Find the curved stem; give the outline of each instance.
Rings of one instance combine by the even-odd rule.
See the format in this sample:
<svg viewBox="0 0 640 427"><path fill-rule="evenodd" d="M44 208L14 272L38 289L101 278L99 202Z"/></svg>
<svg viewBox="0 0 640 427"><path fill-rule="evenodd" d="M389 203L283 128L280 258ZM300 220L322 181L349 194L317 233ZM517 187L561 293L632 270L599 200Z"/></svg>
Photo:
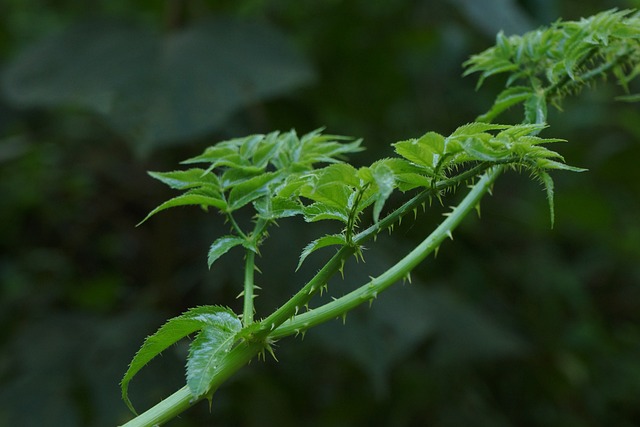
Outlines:
<svg viewBox="0 0 640 427"><path fill-rule="evenodd" d="M130 421L120 427L147 427L159 425L173 418L192 406L192 401L193 397L188 387L186 385L171 395L154 406Z"/></svg>
<svg viewBox="0 0 640 427"><path fill-rule="evenodd" d="M353 291L331 302L295 317L285 322L269 335L272 339L276 339L301 332L326 321L340 317L362 303L376 298L378 294L405 277L444 241L467 215L475 208L482 198L490 189L496 179L503 170L504 166L496 166L485 174L473 187L464 199L430 235L407 255L384 273Z"/></svg>
<svg viewBox="0 0 640 427"><path fill-rule="evenodd" d="M388 228L405 215L417 208L436 193L458 185L477 176L493 166L489 163L482 163L452 178L439 181L430 189L421 192L385 217L353 237L354 246L343 246L307 284L284 304L261 322L257 335L265 337L285 322L298 314L299 310L306 306L312 297L343 267L345 260L353 254L357 247L383 230ZM502 166L494 166L494 170L498 169L502 170Z"/></svg>
<svg viewBox="0 0 640 427"><path fill-rule="evenodd" d="M232 226L233 230L241 237L244 239L248 240L248 237L242 230L235 220L235 219L231 213L227 213L227 217Z"/></svg>
<svg viewBox="0 0 640 427"><path fill-rule="evenodd" d="M160 425L172 419L207 396L203 396L199 398L195 399L186 385L165 399L143 413L121 426L122 427L152 427ZM263 349L262 343L246 343L240 344L230 351L219 366L218 370L211 383L211 390L215 390L232 375L243 367Z"/></svg>

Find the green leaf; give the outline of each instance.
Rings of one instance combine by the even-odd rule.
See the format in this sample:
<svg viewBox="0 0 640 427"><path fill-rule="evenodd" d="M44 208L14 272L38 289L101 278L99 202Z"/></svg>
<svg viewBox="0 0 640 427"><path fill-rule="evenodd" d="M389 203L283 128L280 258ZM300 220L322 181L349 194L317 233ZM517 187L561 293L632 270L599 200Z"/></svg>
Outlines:
<svg viewBox="0 0 640 427"><path fill-rule="evenodd" d="M489 123L477 122L472 122L466 124L459 127L450 135L449 139L454 138L461 137L474 136L480 133L491 131L508 129L514 127L511 125L506 125Z"/></svg>
<svg viewBox="0 0 640 427"><path fill-rule="evenodd" d="M289 198L275 196L273 197L266 197L259 199L254 202L254 206L260 217L264 219L270 220L294 216L302 214L302 206L299 201Z"/></svg>
<svg viewBox="0 0 640 427"><path fill-rule="evenodd" d="M308 174L308 185L302 185L299 189L299 195L327 206L327 207L340 210L348 206L349 200L355 189L359 187L360 183L357 169L348 164L340 163L333 164Z"/></svg>
<svg viewBox="0 0 640 427"><path fill-rule="evenodd" d="M205 314L206 324L191 345L187 365L187 385L196 399L210 392L211 383L220 364L234 344L236 334L241 330L242 326L237 316L229 310L221 309L214 312Z"/></svg>
<svg viewBox="0 0 640 427"><path fill-rule="evenodd" d="M412 139L395 143L394 146L396 153L417 165L426 167L430 169L434 169L444 153L444 144L445 140L444 136L434 132L430 132L417 139Z"/></svg>
<svg viewBox="0 0 640 427"><path fill-rule="evenodd" d="M347 225L349 218L349 209L338 207L332 207L319 202L304 207L302 210L305 221L310 222L314 222L322 220L337 220Z"/></svg>
<svg viewBox="0 0 640 427"><path fill-rule="evenodd" d="M553 169L570 171L575 172L583 172L587 171L587 169L571 166L564 163L552 160L545 158L541 158L536 160L536 166L542 169Z"/></svg>
<svg viewBox="0 0 640 427"><path fill-rule="evenodd" d="M300 256L300 259L296 269L296 271L300 268L304 261L309 255L315 251L324 247L335 245L343 246L347 244L345 237L341 234L333 234L324 236L309 243L303 250Z"/></svg>
<svg viewBox="0 0 640 427"><path fill-rule="evenodd" d="M468 138L463 145L464 151L475 160L493 162L505 158L510 154L508 149L504 148L502 150L496 149L487 142L482 140L481 138Z"/></svg>
<svg viewBox="0 0 640 427"><path fill-rule="evenodd" d="M263 170L255 168L243 167L232 167L224 170L219 177L222 188L226 191L238 185L251 179L262 175L264 172Z"/></svg>
<svg viewBox="0 0 640 427"><path fill-rule="evenodd" d="M425 169L417 166L403 158L387 158L376 162L371 166L373 167L377 164L383 164L392 170L397 188L401 191L407 191L419 187L430 187L432 183L431 180L431 176L425 176Z"/></svg>
<svg viewBox="0 0 640 427"><path fill-rule="evenodd" d="M195 205L202 206L209 206L214 207L222 211L226 210L227 204L225 201L219 198L201 194L200 194L191 191L171 199L163 203L150 212L138 225L142 224L152 216L164 210L179 206Z"/></svg>
<svg viewBox="0 0 640 427"><path fill-rule="evenodd" d="M268 185L274 181L278 180L282 175L276 172L267 172L249 179L234 186L229 193L228 201L229 209L232 210L236 210L257 199L269 193L269 189Z"/></svg>
<svg viewBox="0 0 640 427"><path fill-rule="evenodd" d="M525 101L532 95L532 89L528 87L520 86L511 87L504 90L498 95L493 105L488 112L478 117L477 120L481 122L490 122L504 111L515 105Z"/></svg>
<svg viewBox="0 0 640 427"><path fill-rule="evenodd" d="M213 20L201 20L174 32L163 33L150 31L145 27L133 27L124 23L99 20L84 20L58 34L47 37L22 52L6 69L8 97L24 107L39 107L77 106L98 114L115 130L129 139L140 150L204 135L222 126L237 111L256 102L279 96L312 81L313 71L306 60L293 48L288 37L267 23L221 17Z"/></svg>
<svg viewBox="0 0 640 427"><path fill-rule="evenodd" d="M378 222L382 209L386 201L392 193L396 185L395 175L391 168L382 163L378 164L374 164L371 168L374 181L377 187L377 191L375 197L375 201L373 211L373 216L374 222Z"/></svg>
<svg viewBox="0 0 640 427"><path fill-rule="evenodd" d="M209 185L215 188L219 188L220 184L218 179L214 174L208 173L202 169L194 168L184 171L160 172L147 172L150 176L164 183L174 189L182 190L197 187L204 185Z"/></svg>
<svg viewBox="0 0 640 427"><path fill-rule="evenodd" d="M256 167L265 168L282 147L282 138L280 138L280 133L276 131L269 134L264 137L259 145L253 150L252 157L252 162Z"/></svg>
<svg viewBox="0 0 640 427"><path fill-rule="evenodd" d="M549 208L551 227L552 229L554 226L555 215L554 204L554 183L551 176L547 172L541 171L538 174L544 185L546 191Z"/></svg>
<svg viewBox="0 0 640 427"><path fill-rule="evenodd" d="M209 250L208 255L208 264L210 269L214 262L227 252L234 247L245 244L245 239L237 236L228 235L219 238L214 241Z"/></svg>
<svg viewBox="0 0 640 427"><path fill-rule="evenodd" d="M538 124L546 123L547 113L547 104L546 99L543 93L533 93L526 101L524 104L525 108L525 119L527 123L531 123Z"/></svg>
<svg viewBox="0 0 640 427"><path fill-rule="evenodd" d="M132 412L136 412L128 396L128 387L130 382L137 373L149 362L167 348L188 335L203 328L207 325L215 324L219 316L233 317L234 316L230 310L219 306L202 306L191 309L179 316L173 318L168 321L152 335L146 338L144 342L132 360L121 382L122 398Z"/></svg>

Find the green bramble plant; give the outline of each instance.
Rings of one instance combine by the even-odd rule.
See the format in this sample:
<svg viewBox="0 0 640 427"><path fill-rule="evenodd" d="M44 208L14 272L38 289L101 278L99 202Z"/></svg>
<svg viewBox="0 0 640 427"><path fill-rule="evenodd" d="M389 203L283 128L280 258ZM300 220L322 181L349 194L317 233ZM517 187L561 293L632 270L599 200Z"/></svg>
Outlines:
<svg viewBox="0 0 640 427"><path fill-rule="evenodd" d="M194 334L187 361L185 386L152 408L132 419L126 426L151 426L165 423L201 399L211 399L217 387L256 356L274 355L273 343L288 336L301 334L326 321L341 317L360 304L370 302L391 285L409 278L412 270L446 240L461 221L475 209L503 172L526 172L545 187L552 226L554 218L554 186L551 173L556 170L579 172L585 170L567 165L562 156L546 147L562 140L539 136L547 127L547 106L558 106L564 98L611 75L626 93L620 99L634 102L639 96L629 95L629 83L640 73L640 13L612 10L578 21L561 21L518 37L498 34L495 45L465 62L465 75L479 74L478 88L486 78L502 74L506 85L489 110L473 122L459 127L447 136L434 132L393 144L397 156L381 159L358 169L345 162L345 156L362 150L361 141L342 136L324 135L319 129L299 137L294 131L255 135L221 142L183 163L193 168L168 172L150 172L151 176L182 193L155 208L147 217L176 206L195 205L218 212L227 219L231 231L215 239L208 251L209 267L235 246L244 250L243 312L238 314L223 306L199 306L167 321L156 333L148 337L135 355L121 383L123 400L135 414L128 392L129 383L148 362L182 338ZM301 289L271 314L261 319L254 319L255 278L261 245L274 224L298 215L308 222L333 221L336 232L313 240L301 252L299 266L315 251L332 245L338 250ZM312 297L327 290L328 281L342 270L349 257L363 257L361 246L408 215L417 217L434 198L439 201L461 188L469 188L468 193L431 234L388 270L349 293L326 304L310 308ZM521 105L523 118L520 124L493 124L505 110ZM385 203L394 192L402 193L406 202L394 210L385 210ZM252 226L243 228L235 219L240 210L254 210Z"/></svg>

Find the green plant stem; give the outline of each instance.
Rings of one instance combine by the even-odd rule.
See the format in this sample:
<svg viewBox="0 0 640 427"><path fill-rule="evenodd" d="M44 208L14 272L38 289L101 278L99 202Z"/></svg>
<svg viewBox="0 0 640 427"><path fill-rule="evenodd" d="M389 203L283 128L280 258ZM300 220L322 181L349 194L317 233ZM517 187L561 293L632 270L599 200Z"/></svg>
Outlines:
<svg viewBox="0 0 640 427"><path fill-rule="evenodd" d="M385 217L353 237L353 246L343 246L307 284L284 304L260 323L260 329L256 332L257 337L264 338L286 321L296 316L301 309L307 306L312 297L342 268L346 259L355 253L356 247L376 235L381 231L390 227L404 216L420 206L436 194L447 189L458 185L477 176L491 167L490 163L482 163L454 177L438 181L432 188L421 192Z"/></svg>
<svg viewBox="0 0 640 427"><path fill-rule="evenodd" d="M121 426L122 427L151 427L162 424L172 419L207 396L205 396L195 399L186 385L165 399L143 413ZM229 352L220 365L218 370L212 381L211 386L212 392L216 390L223 382L236 372L243 367L263 349L262 345L258 343L248 343L246 342L237 346Z"/></svg>
<svg viewBox="0 0 640 427"><path fill-rule="evenodd" d="M253 323L254 305L254 289L255 253L253 250L249 249L246 252L244 286L243 314L242 321L244 326L247 326Z"/></svg>
<svg viewBox="0 0 640 427"><path fill-rule="evenodd" d="M321 287L325 286L329 279L342 267L344 260L350 256L355 252L355 248L350 246L343 246L303 288L299 291L284 304L260 323L260 327L256 334L257 337L264 338L288 319L295 315L300 310L307 305L310 299Z"/></svg>
<svg viewBox="0 0 640 427"><path fill-rule="evenodd" d="M234 231L241 237L247 240L248 240L248 237L242 230L235 220L235 219L231 213L229 213L226 215Z"/></svg>
<svg viewBox="0 0 640 427"><path fill-rule="evenodd" d="M443 242L469 213L476 207L482 198L490 189L496 179L503 170L504 166L496 166L485 174L472 188L462 201L430 235L407 255L384 273L355 290L331 302L307 312L294 317L288 320L270 334L271 338L276 339L306 331L308 329L319 324L342 316L360 304L376 298L378 294L405 277Z"/></svg>

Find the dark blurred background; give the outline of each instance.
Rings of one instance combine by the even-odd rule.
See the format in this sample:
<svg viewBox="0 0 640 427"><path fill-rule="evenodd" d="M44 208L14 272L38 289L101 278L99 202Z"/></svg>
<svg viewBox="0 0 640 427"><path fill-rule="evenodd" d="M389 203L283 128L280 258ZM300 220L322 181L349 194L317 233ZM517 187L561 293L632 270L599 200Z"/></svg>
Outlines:
<svg viewBox="0 0 640 427"><path fill-rule="evenodd" d="M447 134L486 110L503 83L498 78L476 93L474 77L462 78L462 61L493 44L495 32L522 33L560 18L576 19L610 8L640 7L640 1L544 0L243 1L2 0L0 12L0 426L112 426L131 418L120 398L119 382L139 344L168 318L198 304L224 304L240 312L241 251L232 251L209 271L206 264L207 246L227 229L218 216L192 208L170 210L135 228L149 210L175 194L146 175L147 170L171 170L219 139L294 127L301 133L326 125L327 132L364 137L367 151L351 158L359 166L392 153L389 144L433 130ZM588 173L556 173L556 229L550 229L544 191L526 176L505 175L482 205L482 219L468 217L455 236L413 274L413 284L398 285L372 304L349 314L346 324L331 321L301 338L281 340L276 349L279 361L253 362L218 391L210 408L203 402L170 423L174 426L639 426L640 420L640 111L637 105L612 102L620 88L604 83L563 104L564 113L553 112L545 136L567 138L571 143L557 147L570 164L590 169ZM293 273L301 248L327 228L284 220L263 249L256 316L264 316L285 300L330 256L330 249L316 252L298 273ZM438 208L418 221L404 221L392 238L382 238L365 253L367 263L348 266L346 280L333 283L330 290L337 296L389 265L431 230L443 211ZM186 342L169 349L132 381L133 403L143 410L182 386ZM519 122L519 110L504 117Z"/></svg>

